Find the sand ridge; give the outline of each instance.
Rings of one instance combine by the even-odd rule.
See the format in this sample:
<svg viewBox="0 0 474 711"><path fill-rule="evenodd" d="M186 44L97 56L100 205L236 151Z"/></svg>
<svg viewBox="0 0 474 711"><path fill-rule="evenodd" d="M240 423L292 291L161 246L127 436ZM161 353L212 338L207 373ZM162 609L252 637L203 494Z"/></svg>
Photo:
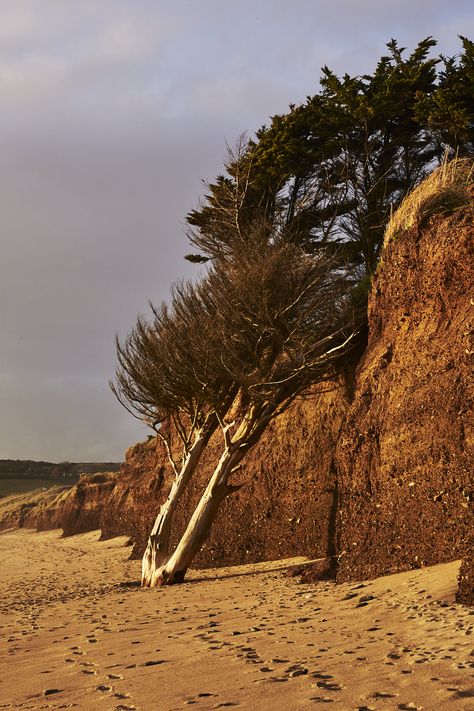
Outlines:
<svg viewBox="0 0 474 711"><path fill-rule="evenodd" d="M453 603L459 562L445 564L362 583L301 585L281 572L302 559L192 572L188 582L180 586L151 590L137 587L141 563L127 560L130 551L123 538L99 542L99 531L62 539L60 530L41 533L23 530L0 533L0 610L2 630L1 646L0 709L76 709L80 711L176 711L190 707L202 710L222 708L286 710L332 707L345 711L383 711L391 709L472 711L474 707L474 610Z"/></svg>

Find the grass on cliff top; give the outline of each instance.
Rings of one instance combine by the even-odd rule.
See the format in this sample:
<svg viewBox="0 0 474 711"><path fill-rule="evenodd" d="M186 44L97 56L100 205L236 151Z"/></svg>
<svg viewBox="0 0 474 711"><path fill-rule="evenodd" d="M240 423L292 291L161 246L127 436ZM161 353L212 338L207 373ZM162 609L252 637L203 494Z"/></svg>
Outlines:
<svg viewBox="0 0 474 711"><path fill-rule="evenodd" d="M456 158L450 161L446 160L432 173L415 188L402 202L400 206L392 216L385 231L384 248L400 234L413 227L421 227L431 217L435 214L452 212L467 204L472 198L469 188L474 182L474 162L467 158Z"/></svg>

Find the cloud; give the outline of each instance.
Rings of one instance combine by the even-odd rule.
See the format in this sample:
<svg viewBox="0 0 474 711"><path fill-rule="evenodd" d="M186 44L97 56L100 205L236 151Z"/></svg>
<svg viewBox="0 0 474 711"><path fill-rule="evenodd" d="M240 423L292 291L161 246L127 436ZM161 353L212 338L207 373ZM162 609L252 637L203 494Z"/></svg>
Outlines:
<svg viewBox="0 0 474 711"><path fill-rule="evenodd" d="M474 28L470 2L447 5L437 0L395 3L308 0L225 3L217 0L175 0L171 2L111 0L6 0L0 28L0 186L0 456L79 460L120 458L125 449L145 431L117 405L106 384L115 367L114 332L126 333L133 325L138 311L146 312L148 297L157 302L168 297L171 282L198 272L182 258L189 249L182 229L186 213L195 206L203 188L201 178L212 179L222 168L226 139L231 145L242 131L253 132L272 116L317 90L321 66L326 63L338 72L369 72L392 35L410 48L428 33L440 39L440 50L449 54L459 49L456 32L469 33Z"/></svg>

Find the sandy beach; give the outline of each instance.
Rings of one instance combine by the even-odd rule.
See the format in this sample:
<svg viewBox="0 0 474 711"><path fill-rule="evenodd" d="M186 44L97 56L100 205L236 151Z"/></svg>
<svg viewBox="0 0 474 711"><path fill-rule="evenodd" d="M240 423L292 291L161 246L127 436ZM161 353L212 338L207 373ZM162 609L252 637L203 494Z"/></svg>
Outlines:
<svg viewBox="0 0 474 711"><path fill-rule="evenodd" d="M474 610L453 603L459 563L455 562L370 581L336 586L332 581L305 586L283 575L284 568L303 559L193 572L182 586L150 590L139 588L140 562L127 560L130 551L122 537L99 543L99 531L62 539L60 531L37 533L25 529L0 533L1 589L1 648L0 709L65 709L117 711L173 711L190 707L201 709L228 708L286 710L316 708L331 704L340 711L406 709L467 711L474 708Z"/></svg>

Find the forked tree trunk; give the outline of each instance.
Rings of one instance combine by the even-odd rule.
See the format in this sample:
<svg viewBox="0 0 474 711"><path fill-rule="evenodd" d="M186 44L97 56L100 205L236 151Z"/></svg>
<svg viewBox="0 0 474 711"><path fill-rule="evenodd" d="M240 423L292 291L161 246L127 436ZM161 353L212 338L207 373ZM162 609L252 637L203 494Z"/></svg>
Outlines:
<svg viewBox="0 0 474 711"><path fill-rule="evenodd" d="M169 543L172 525L173 517L181 496L197 466L210 437L210 431L199 433L190 449L181 469L176 476L166 500L162 505L154 523L142 561L142 586L147 587L151 586L156 573L167 560L169 556Z"/></svg>
<svg viewBox="0 0 474 711"><path fill-rule="evenodd" d="M234 443L227 445L215 470L175 551L166 563L156 570L151 581L152 587L182 582L189 566L194 557L199 551L205 541L209 537L212 524L225 497L237 490L239 486L232 486L227 483L230 475L243 458L244 450Z"/></svg>

